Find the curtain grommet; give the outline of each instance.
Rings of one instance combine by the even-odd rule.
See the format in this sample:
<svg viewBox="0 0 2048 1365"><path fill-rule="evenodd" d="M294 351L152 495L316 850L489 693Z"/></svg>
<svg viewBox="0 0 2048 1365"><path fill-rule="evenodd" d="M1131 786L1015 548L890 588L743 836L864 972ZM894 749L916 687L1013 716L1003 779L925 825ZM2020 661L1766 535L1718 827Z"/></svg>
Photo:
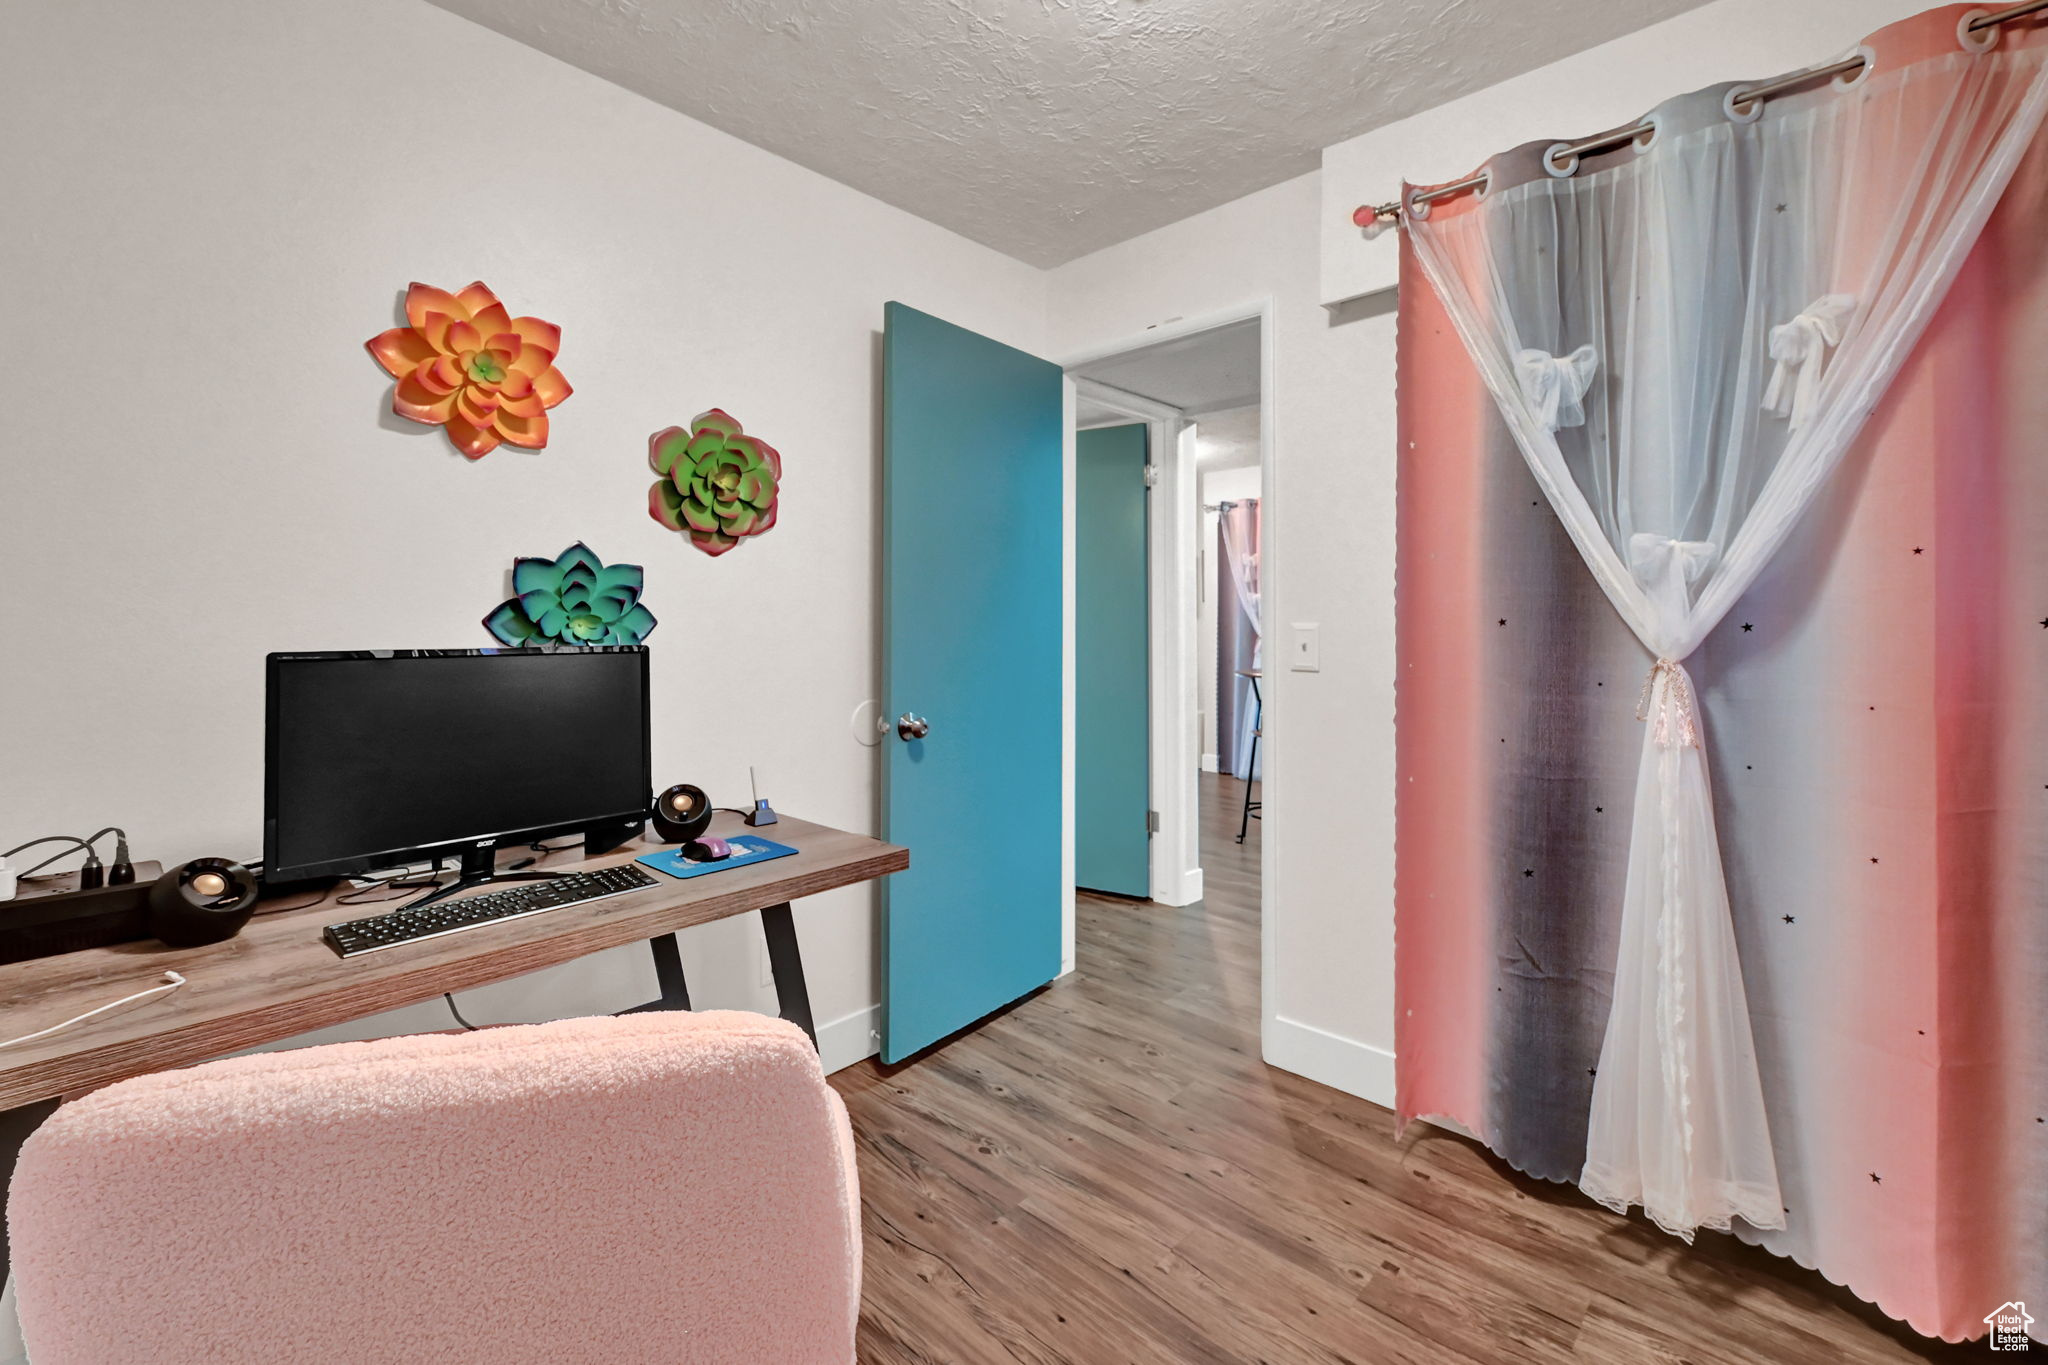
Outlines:
<svg viewBox="0 0 2048 1365"><path fill-rule="evenodd" d="M1419 198L1420 187L1406 186L1403 192L1403 209L1406 216L1413 221L1426 221L1430 217L1431 202Z"/></svg>
<svg viewBox="0 0 2048 1365"><path fill-rule="evenodd" d="M1722 101L1723 113L1730 122L1741 125L1753 124L1760 120L1763 114L1766 101L1758 98L1750 98L1738 105L1737 97L1746 89L1742 84L1730 87L1724 94Z"/></svg>
<svg viewBox="0 0 2048 1365"><path fill-rule="evenodd" d="M1561 163L1556 159L1559 152L1569 152L1572 144L1565 142L1557 142L1547 149L1542 155L1542 166L1552 178L1563 179L1571 178L1576 172L1579 166L1579 156L1575 153L1571 154L1568 161Z"/></svg>
<svg viewBox="0 0 2048 1365"><path fill-rule="evenodd" d="M1653 149L1661 137L1663 124L1662 116L1658 114L1651 114L1640 120L1647 130L1630 138L1629 145L1634 155L1639 156L1646 154Z"/></svg>
<svg viewBox="0 0 2048 1365"><path fill-rule="evenodd" d="M1830 83L1835 89L1845 91L1853 89L1866 82L1876 67L1877 54L1868 44L1856 46L1843 56L1842 61L1852 57L1861 57L1862 65L1852 74L1847 73L1834 77Z"/></svg>
<svg viewBox="0 0 2048 1365"><path fill-rule="evenodd" d="M1481 182L1477 188L1472 192L1475 201L1483 201L1488 197L1492 189L1494 174L1491 168L1487 167L1481 170L1479 174Z"/></svg>
<svg viewBox="0 0 2048 1365"><path fill-rule="evenodd" d="M1958 43L1964 51L1979 54L1990 51L1998 45L2003 26L1993 24L1980 30L1973 30L1971 26L1973 22L1988 15L1991 11L1980 8L1968 11L1959 18L1957 26Z"/></svg>

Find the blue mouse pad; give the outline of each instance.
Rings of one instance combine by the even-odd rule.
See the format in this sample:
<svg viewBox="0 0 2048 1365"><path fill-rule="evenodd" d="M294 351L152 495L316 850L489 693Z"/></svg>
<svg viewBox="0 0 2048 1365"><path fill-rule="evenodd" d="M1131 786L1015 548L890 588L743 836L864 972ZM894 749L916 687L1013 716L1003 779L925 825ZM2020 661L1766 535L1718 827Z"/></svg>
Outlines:
<svg viewBox="0 0 2048 1365"><path fill-rule="evenodd" d="M684 858L679 848L639 856L634 860L670 877L687 879L792 855L798 852L795 848L751 835L742 835L727 840L733 854L725 860L709 862L693 862Z"/></svg>

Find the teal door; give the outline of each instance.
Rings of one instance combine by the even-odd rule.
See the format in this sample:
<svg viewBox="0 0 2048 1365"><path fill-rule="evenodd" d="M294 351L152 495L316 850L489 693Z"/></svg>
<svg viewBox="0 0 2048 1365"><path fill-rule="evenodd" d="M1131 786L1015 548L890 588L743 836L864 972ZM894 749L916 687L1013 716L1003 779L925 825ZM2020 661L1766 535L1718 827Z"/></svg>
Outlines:
<svg viewBox="0 0 2048 1365"><path fill-rule="evenodd" d="M1061 966L1063 385L1061 371L1049 363L894 302L886 305L884 352L884 708L891 728L883 741L884 837L911 849L911 867L884 883L882 1058L895 1063L1054 979ZM921 738L902 739L894 723L907 715L928 727Z"/></svg>
<svg viewBox="0 0 2048 1365"><path fill-rule="evenodd" d="M1147 426L1140 424L1082 431L1076 436L1076 884L1082 888L1140 898L1149 897L1149 662L1147 568Z"/></svg>

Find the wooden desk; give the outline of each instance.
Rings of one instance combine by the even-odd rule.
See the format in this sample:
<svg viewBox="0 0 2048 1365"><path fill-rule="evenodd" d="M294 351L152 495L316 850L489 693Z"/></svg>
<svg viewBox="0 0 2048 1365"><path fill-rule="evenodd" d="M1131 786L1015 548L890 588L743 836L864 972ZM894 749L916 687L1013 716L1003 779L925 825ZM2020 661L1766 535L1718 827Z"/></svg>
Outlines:
<svg viewBox="0 0 2048 1365"><path fill-rule="evenodd" d="M339 893L304 907L259 915L233 940L194 949L171 949L151 940L0 966L0 1038L29 1033L155 984L166 969L180 972L189 983L166 997L140 1003L41 1040L0 1051L0 1111L137 1075L181 1066L457 991L506 979L608 948L654 939L686 927L747 912L783 909L796 897L870 880L909 866L905 848L786 816L760 834L799 849L796 855L689 880L667 880L640 891L343 959L320 938L326 924L378 914L405 902L335 906ZM611 854L587 860L577 850L547 856L537 867L565 871L616 865L666 845L636 841ZM737 816L720 813L711 832L728 837L747 832Z"/></svg>
<svg viewBox="0 0 2048 1365"><path fill-rule="evenodd" d="M733 915L762 911L781 1014L815 1036L788 902L797 897L870 880L909 867L908 849L786 816L760 834L800 850L791 856L683 881L656 875L655 887L343 959L321 939L323 925L394 910L405 901L337 906L345 885L314 904L303 895L276 901L291 908L257 915L236 939L195 949L172 949L152 940L0 966L0 1038L27 1034L159 983L167 969L187 977L184 987L33 1042L0 1050L0 1209L19 1145L61 1097L137 1075L192 1063L555 965L601 950L647 940L653 947L662 997L638 1009L689 1008L673 931ZM640 840L602 857L584 859L579 849L546 855L535 866L553 872L612 866L665 846ZM720 812L710 832L727 837L747 832L738 816ZM5 1273L4 1231L0 1231L0 1279ZM507 849L500 864L523 855Z"/></svg>

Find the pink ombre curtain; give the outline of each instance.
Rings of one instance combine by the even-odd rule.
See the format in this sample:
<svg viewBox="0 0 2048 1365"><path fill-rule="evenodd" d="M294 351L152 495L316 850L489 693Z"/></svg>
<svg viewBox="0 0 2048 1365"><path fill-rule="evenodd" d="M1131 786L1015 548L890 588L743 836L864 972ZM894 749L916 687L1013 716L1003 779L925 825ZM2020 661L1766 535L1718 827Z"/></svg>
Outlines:
<svg viewBox="0 0 2048 1365"><path fill-rule="evenodd" d="M1248 782L1261 775L1254 770L1253 734L1260 720L1251 682L1242 673L1260 667L1263 623L1259 613L1261 528L1260 499L1222 503L1218 517L1217 578L1217 749L1220 769Z"/></svg>
<svg viewBox="0 0 2048 1365"><path fill-rule="evenodd" d="M1733 1220L1734 1232L1819 1270L1923 1332L1962 1340L2008 1299L2048 1304L2048 624L2048 152L2036 138L1925 329L1786 539L1691 655L1711 812L1784 1227ZM1401 301L1397 966L1399 1111L1458 1120L1520 1169L1579 1182L1615 991L1644 726L1634 719L1647 656L1568 532L1410 242ZM1557 367L1528 397L1545 416L1552 392L1601 414L1611 371L1579 377L1570 331L1544 342ZM1953 41L1961 6L1913 19L1873 38L1879 67ZM2048 38L2037 24L2007 31L2005 47L2041 51ZM1818 308L1807 337L1830 324Z"/></svg>

